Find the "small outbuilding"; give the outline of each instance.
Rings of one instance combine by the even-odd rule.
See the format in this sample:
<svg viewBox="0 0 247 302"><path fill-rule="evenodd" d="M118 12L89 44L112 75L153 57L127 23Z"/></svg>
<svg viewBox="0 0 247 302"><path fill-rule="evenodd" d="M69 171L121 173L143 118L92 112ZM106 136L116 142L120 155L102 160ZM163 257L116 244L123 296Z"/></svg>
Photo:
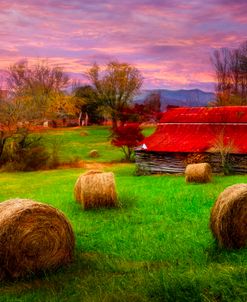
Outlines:
<svg viewBox="0 0 247 302"><path fill-rule="evenodd" d="M147 137L135 151L136 159L136 164L139 171L145 173L184 173L187 164L196 163L207 162L211 165L213 172L222 172L223 166L227 164L233 173L247 173L247 106L227 106L223 107L189 107L171 108L164 112L155 132L151 136Z"/></svg>

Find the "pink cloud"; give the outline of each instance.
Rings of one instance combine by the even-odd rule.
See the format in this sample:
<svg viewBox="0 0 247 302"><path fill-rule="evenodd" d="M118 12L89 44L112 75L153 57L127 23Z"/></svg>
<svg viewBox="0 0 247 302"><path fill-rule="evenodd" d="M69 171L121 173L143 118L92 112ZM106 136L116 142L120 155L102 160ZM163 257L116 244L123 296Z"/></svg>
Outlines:
<svg viewBox="0 0 247 302"><path fill-rule="evenodd" d="M71 75L79 75L95 61L102 64L111 59L116 59L134 64L142 71L145 79L145 87L176 87L189 88L198 86L213 89L213 73L210 59L213 49L221 47L236 47L246 36L246 15L247 5L246 1L214 0L205 1L201 0L127 0L123 2L111 0L105 2L98 0L84 1L74 0L70 1L60 0L37 0L17 1L13 0L10 4L0 2L0 69L4 69L10 64L22 58L28 58L32 61L36 58L48 58L50 63L63 65Z"/></svg>

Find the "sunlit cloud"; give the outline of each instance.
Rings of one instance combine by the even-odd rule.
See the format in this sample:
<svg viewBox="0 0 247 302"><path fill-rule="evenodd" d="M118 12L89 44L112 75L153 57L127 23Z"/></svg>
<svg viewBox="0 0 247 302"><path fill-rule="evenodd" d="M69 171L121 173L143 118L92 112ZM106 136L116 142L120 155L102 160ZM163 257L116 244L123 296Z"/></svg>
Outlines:
<svg viewBox="0 0 247 302"><path fill-rule="evenodd" d="M207 0L126 0L121 2L113 0L105 1L96 0L86 1L73 0L69 1L61 0L34 0L18 1L14 0L9 3L0 1L0 70L6 69L9 65L23 58L33 62L37 59L47 59L49 63L63 66L65 71L75 78L83 78L83 73L95 62L103 64L110 60L124 61L133 64L141 70L144 78L144 88L201 88L207 90L214 90L214 76L210 58L214 49L222 47L236 47L246 39L246 18L247 4L245 0Z"/></svg>

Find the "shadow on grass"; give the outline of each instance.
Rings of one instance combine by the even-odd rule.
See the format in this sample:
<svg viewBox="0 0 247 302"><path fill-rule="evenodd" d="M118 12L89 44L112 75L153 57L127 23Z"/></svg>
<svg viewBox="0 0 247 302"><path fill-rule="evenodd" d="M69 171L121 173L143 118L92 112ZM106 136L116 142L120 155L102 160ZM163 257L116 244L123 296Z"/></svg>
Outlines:
<svg viewBox="0 0 247 302"><path fill-rule="evenodd" d="M6 282L1 284L0 289L0 294L3 298L22 295L23 301L35 301L42 296L45 300L37 300L41 301L134 301L215 301L245 301L246 296L242 282L247 272L238 270L234 272L223 269L215 271L212 267L208 270L199 268L192 270L189 268L182 267L175 270L171 263L164 261L132 261L96 252L83 252L77 249L75 255L74 261L71 265L59 269L52 273L45 273L41 276L19 280L18 282ZM208 249L212 254L216 253L220 254L222 252L213 246ZM11 299L8 301L21 301Z"/></svg>
<svg viewBox="0 0 247 302"><path fill-rule="evenodd" d="M137 200L137 197L134 193L130 194L129 191L124 191L120 192L118 200L121 208L125 209L130 208L136 207L135 206Z"/></svg>
<svg viewBox="0 0 247 302"><path fill-rule="evenodd" d="M120 209L126 209L133 208L135 205L137 198L135 195L130 196L128 192L119 194L117 202L117 206L113 207L103 207L83 209L83 206L80 206L80 209L88 213L88 212L97 213L107 212L108 211L113 212Z"/></svg>
<svg viewBox="0 0 247 302"><path fill-rule="evenodd" d="M136 281L142 283L146 280L142 277L151 270L156 270L158 265L166 268L168 264L164 262L154 263L153 264L147 261L130 261L109 255L103 254L96 252L82 252L77 250L75 254L74 261L69 265L58 269L52 272L43 272L37 275L13 281L8 280L1 283L0 288L0 296L9 297L15 295L25 297L24 301L34 301L36 295L41 296L49 301L148 301L144 294L141 290L136 292ZM8 301L0 298L0 301ZM82 295L85 299L81 300Z"/></svg>
<svg viewBox="0 0 247 302"><path fill-rule="evenodd" d="M217 244L216 240L213 240L212 242L204 251L205 254L207 259L207 264L212 264L230 262L228 261L234 262L234 259L236 259L242 255L243 256L244 256L246 252L246 248L238 249L228 249L221 247Z"/></svg>

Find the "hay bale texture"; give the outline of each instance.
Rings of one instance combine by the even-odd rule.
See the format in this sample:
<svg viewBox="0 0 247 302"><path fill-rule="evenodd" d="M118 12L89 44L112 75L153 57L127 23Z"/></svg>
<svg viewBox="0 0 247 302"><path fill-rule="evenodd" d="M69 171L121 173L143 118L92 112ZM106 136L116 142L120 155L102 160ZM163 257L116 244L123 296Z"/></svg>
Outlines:
<svg viewBox="0 0 247 302"><path fill-rule="evenodd" d="M89 157L94 158L100 157L99 156L99 152L96 150L91 150L89 153Z"/></svg>
<svg viewBox="0 0 247 302"><path fill-rule="evenodd" d="M71 262L75 243L73 231L69 222L63 213L52 207L41 203L26 199L13 199L0 203L0 279L9 278L13 279L30 275L49 270L49 271Z"/></svg>
<svg viewBox="0 0 247 302"><path fill-rule="evenodd" d="M206 163L198 163L196 164L190 164L186 166L185 172L185 176L186 182L190 182L203 183L211 182L212 178L212 170L210 164Z"/></svg>
<svg viewBox="0 0 247 302"><path fill-rule="evenodd" d="M111 172L104 172L97 170L91 170L81 175L80 175L76 182L74 189L74 193L76 201L77 201L83 205L84 209L96 208L105 207L117 207L117 198L115 182L114 174Z"/></svg>
<svg viewBox="0 0 247 302"><path fill-rule="evenodd" d="M210 225L213 234L220 246L230 249L238 249L247 246L247 184L237 184L231 186L227 188L220 194L213 207L211 212Z"/></svg>

